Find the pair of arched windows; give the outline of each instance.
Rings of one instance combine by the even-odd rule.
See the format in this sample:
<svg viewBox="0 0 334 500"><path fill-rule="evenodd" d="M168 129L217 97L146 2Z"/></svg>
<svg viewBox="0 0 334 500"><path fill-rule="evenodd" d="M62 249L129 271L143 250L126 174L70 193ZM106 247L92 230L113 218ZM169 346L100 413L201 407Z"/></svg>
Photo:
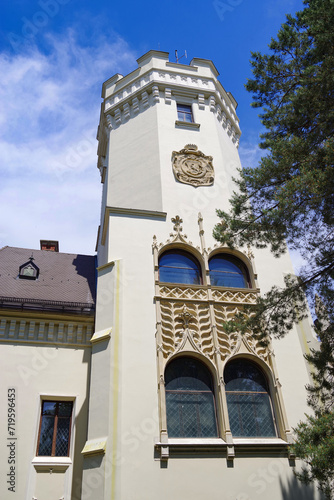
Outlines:
<svg viewBox="0 0 334 500"><path fill-rule="evenodd" d="M167 250L162 254L159 260L159 278L161 282L199 285L203 283L201 267L199 261L190 253L179 249ZM247 288L251 287L250 279L247 267L242 261L233 255L223 253L213 255L209 261L210 279L212 286L226 287Z"/></svg>
<svg viewBox="0 0 334 500"><path fill-rule="evenodd" d="M165 373L165 383L168 437L201 438L218 437L219 433L218 429L214 387L212 376L208 368L198 359L190 357L180 357L173 360L167 365ZM226 366L224 371L225 387L231 432L234 437L276 437L276 432L267 380L265 376L255 363L247 360L238 358L229 362Z"/></svg>

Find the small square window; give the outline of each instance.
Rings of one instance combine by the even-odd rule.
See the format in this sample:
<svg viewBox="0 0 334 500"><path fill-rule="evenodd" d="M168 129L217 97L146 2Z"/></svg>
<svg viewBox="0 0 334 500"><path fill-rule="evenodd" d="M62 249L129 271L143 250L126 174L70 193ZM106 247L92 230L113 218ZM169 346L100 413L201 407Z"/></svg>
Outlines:
<svg viewBox="0 0 334 500"><path fill-rule="evenodd" d="M177 106L178 120L183 122L192 123L194 122L193 118L192 109L191 105L179 104L177 104Z"/></svg>
<svg viewBox="0 0 334 500"><path fill-rule="evenodd" d="M71 423L73 405L73 401L43 401L42 403L39 433L37 451L37 456L69 456L69 450Z"/></svg>

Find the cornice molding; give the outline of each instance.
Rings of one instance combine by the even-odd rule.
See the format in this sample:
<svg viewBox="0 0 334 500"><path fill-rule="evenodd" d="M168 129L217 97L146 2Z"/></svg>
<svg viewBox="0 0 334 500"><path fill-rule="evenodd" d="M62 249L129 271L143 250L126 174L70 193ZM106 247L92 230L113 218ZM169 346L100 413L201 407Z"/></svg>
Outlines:
<svg viewBox="0 0 334 500"><path fill-rule="evenodd" d="M70 302L29 298L11 297L6 297L0 296L0 309L14 309L38 311L42 311L58 313L66 313L82 315L94 315L95 311L95 304L91 303Z"/></svg>
<svg viewBox="0 0 334 500"><path fill-rule="evenodd" d="M24 344L43 345L61 345L83 347L90 347L90 341L93 331L93 324L78 320L66 320L57 317L49 318L37 318L25 317L20 315L20 317L4 317L0 318L0 342L20 343Z"/></svg>
<svg viewBox="0 0 334 500"><path fill-rule="evenodd" d="M112 95L106 97L103 105L104 115L110 115L115 116L117 110L121 111L126 103L131 107L133 106L132 100L136 97L140 101L142 98L141 94L144 90L152 94L152 87L158 85L159 90L165 91L166 87L171 90L172 95L179 95L183 93L197 99L200 93L207 99L214 96L217 105L219 105L225 113L238 134L240 134L239 120L235 112L234 106L235 100L231 98L219 82L213 78L198 76L200 75L189 74L189 66L176 65L180 71L175 72L158 69L151 69L147 71L115 91ZM187 72L182 69L186 68Z"/></svg>
<svg viewBox="0 0 334 500"><path fill-rule="evenodd" d="M106 239L106 237L109 225L109 216L114 214L116 215L133 216L141 218L148 218L162 220L164 221L166 219L167 213L165 212L145 210L132 208L114 207L106 206L104 215L102 233L101 242L104 246Z"/></svg>

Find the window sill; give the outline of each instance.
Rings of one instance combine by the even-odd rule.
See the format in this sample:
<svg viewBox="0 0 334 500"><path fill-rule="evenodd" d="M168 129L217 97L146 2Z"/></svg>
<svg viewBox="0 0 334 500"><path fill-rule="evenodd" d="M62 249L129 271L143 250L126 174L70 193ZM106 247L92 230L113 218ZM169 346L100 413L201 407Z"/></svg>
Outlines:
<svg viewBox="0 0 334 500"><path fill-rule="evenodd" d="M195 129L199 130L200 126L200 124L192 122L187 122L176 120L175 122L175 126L178 127L184 128Z"/></svg>
<svg viewBox="0 0 334 500"><path fill-rule="evenodd" d="M271 445L288 445L288 443L282 439L280 438L234 438L232 443L236 446L240 445L243 446L251 446L266 445L264 446Z"/></svg>
<svg viewBox="0 0 334 500"><path fill-rule="evenodd" d="M277 453L281 453L282 449L288 451L288 443L282 439L278 438L234 438L228 443L221 438L170 438L165 442L159 441L155 442L155 448L157 452L157 459L165 460L173 456L177 456L178 452L187 453L192 457L194 453L198 454L209 451L212 452L212 456L225 456L229 460L233 459L238 452L243 456L243 451L248 452L257 452L261 455L268 452L272 453L275 449ZM206 452L203 456L209 457Z"/></svg>
<svg viewBox="0 0 334 500"><path fill-rule="evenodd" d="M227 444L223 439L219 438L169 438L167 443L157 442L155 446L167 446L165 445L172 446L200 446L200 447L205 446L226 446Z"/></svg>
<svg viewBox="0 0 334 500"><path fill-rule="evenodd" d="M166 443L158 441L154 444L157 446L212 446L227 446L228 443L221 438L169 438ZM253 446L264 445L289 445L286 441L280 438L233 438L231 444L236 446L241 445Z"/></svg>
<svg viewBox="0 0 334 500"><path fill-rule="evenodd" d="M36 470L44 471L47 470L51 472L55 471L60 472L65 472L72 463L71 458L67 457L45 457L39 456L32 459L32 463Z"/></svg>

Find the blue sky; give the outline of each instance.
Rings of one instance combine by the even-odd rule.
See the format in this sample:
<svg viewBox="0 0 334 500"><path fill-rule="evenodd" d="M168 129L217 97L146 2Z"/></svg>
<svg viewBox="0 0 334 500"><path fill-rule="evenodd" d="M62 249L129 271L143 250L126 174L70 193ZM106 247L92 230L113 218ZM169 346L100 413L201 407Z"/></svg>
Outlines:
<svg viewBox="0 0 334 500"><path fill-rule="evenodd" d="M255 165L261 155L257 146L261 126L257 110L250 108L251 96L244 90L244 84L251 75L249 60L251 51L266 51L270 38L275 36L287 13L293 13L303 8L301 0L185 0L162 2L128 0L124 2L76 0L3 0L0 22L0 247L7 245L39 249L39 239L59 239L61 252L94 254L100 207L101 187L99 173L96 167L96 134L101 98L101 84L116 72L125 74L135 69L137 58L151 49L168 51L173 62L176 48L180 56L187 50L187 59L183 58L181 62L187 64L194 56L212 60L220 73L220 80L227 91L231 91L237 101L242 135L239 150L243 165Z"/></svg>

